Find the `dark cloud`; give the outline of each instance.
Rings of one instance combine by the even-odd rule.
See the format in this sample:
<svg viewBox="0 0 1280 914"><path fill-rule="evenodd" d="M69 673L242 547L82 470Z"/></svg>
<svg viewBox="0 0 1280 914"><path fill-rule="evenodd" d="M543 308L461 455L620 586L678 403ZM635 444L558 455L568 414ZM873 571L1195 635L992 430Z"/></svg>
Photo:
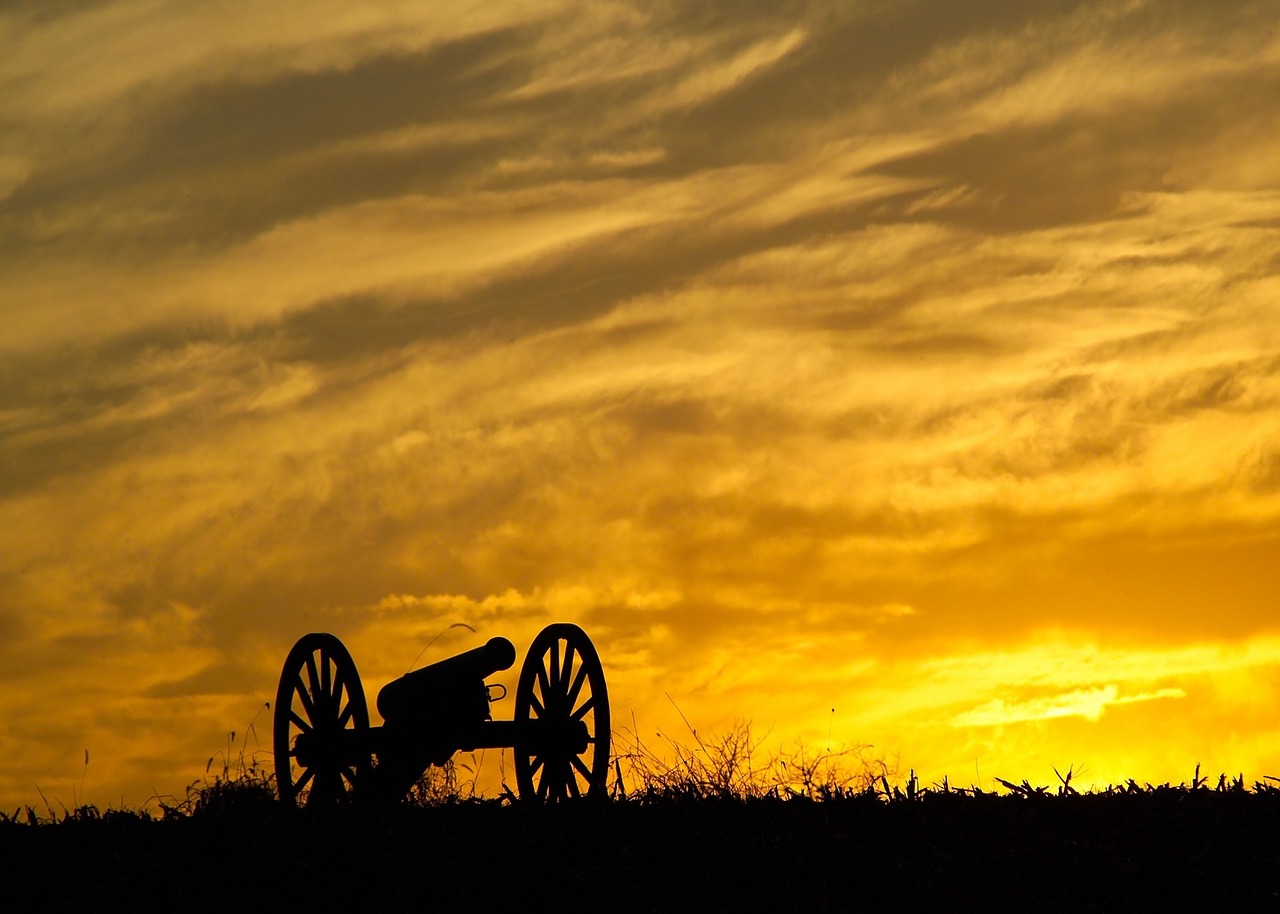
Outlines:
<svg viewBox="0 0 1280 914"><path fill-rule="evenodd" d="M1273 495L1280 492L1280 452L1270 451L1259 456L1248 469L1250 470L1250 483L1255 492L1265 495Z"/></svg>
<svg viewBox="0 0 1280 914"><path fill-rule="evenodd" d="M712 393L699 396L696 392L662 393L638 390L625 392L612 400L592 404L592 411L599 419L621 423L626 435L642 448L650 437L687 436L736 442L756 442L761 444L800 432L805 426L800 417L780 404L745 402L741 400L719 400Z"/></svg>
<svg viewBox="0 0 1280 914"><path fill-rule="evenodd" d="M376 57L343 69L284 73L271 80L207 82L168 98L149 87L131 99L133 127L118 146L95 159L37 172L0 205L0 223L13 245L27 245L28 226L92 201L141 216L124 235L106 215L99 217L108 235L97 242L118 251L235 242L281 222L350 203L411 193L448 194L462 181L492 180L493 167L503 158L546 153L555 166L537 180L583 176L583 129L593 145L634 144L637 135L666 152L661 162L628 170L653 178L669 178L716 166L781 157L814 140L813 132L896 70L917 61L936 44L991 27L1014 28L1047 10L1023 8L1008 22L987 3L931 11L925 27L910 9L830 24L824 12L802 52L689 110L642 122L630 109L663 88L672 75L662 70L513 99L510 94L534 77L533 49L564 25L553 19L449 41L417 54ZM700 36L725 60L756 42L809 22L813 15L789 3L727 17L669 11L652 14L645 35L660 46ZM348 149L339 144L402 128L455 123L461 136L412 149ZM502 119L512 125L504 136L472 137L466 133L477 118ZM1047 4L1055 13L1070 4Z"/></svg>
<svg viewBox="0 0 1280 914"><path fill-rule="evenodd" d="M119 145L94 159L37 171L0 205L0 226L14 247L36 244L27 232L38 221L43 241L56 214L98 201L104 249L139 252L192 244L227 244L286 221L351 203L411 193L446 194L467 183L584 178L584 151L643 140L665 154L649 165L611 167L654 180L692 174L706 168L783 158L830 136L830 124L880 90L886 78L919 64L933 49L976 35L1015 34L1033 22L1067 18L1086 4L1050 2L1012 6L975 2L931 6L924 16L919 4L900 4L845 17L787 2L729 15L668 10L650 11L644 37L660 46L701 37L722 60L797 26L811 29L800 50L696 106L644 121L637 103L663 90L673 74L662 70L580 84L519 100L510 94L535 77L534 51L564 25L553 19L451 40L416 54L370 58L344 69L284 73L270 80L208 82L168 97L149 87L131 99L133 126ZM890 173L944 177L1000 196L998 214L963 211L957 217L1016 227L1086 218L1113 210L1120 191L1157 185L1168 164L1151 146L1209 136L1270 110L1276 92L1251 77L1247 92L1214 85L1149 110L1127 111L1113 123L1054 124L1038 129L973 139L889 164ZM404 127L456 124L460 136L409 149L343 148L340 144ZM516 180L494 174L501 159L546 154L552 170ZM467 136L478 117L510 124L504 135ZM1120 20L1138 36L1153 27L1138 14ZM108 212L137 213L124 231ZM1162 27L1192 12L1182 6ZM91 239L80 234L72 242L82 250ZM714 66L715 55L693 65Z"/></svg>
<svg viewBox="0 0 1280 914"><path fill-rule="evenodd" d="M995 134L980 134L877 166L876 171L896 176L943 179L950 185L974 189L977 195L928 214L930 218L944 218L989 232L1015 232L1060 225L1088 223L1134 212L1126 196L1169 189L1180 167L1214 156L1216 144L1244 124L1264 125L1280 97L1280 79L1230 74L1206 81L1174 97L1146 98L1102 113L1070 114L1042 125L1010 128Z"/></svg>
<svg viewBox="0 0 1280 914"><path fill-rule="evenodd" d="M815 134L855 120L858 106L883 92L886 80L919 64L937 48L976 35L1016 31L1029 23L1064 14L1085 4L1051 0L1011 6L986 2L882 4L877 8L839 12L819 6L808 15L771 23L776 33L791 25L811 28L804 45L788 58L690 110L673 115L663 135L671 154L665 170L676 171L691 164L722 165L782 157L816 141Z"/></svg>
<svg viewBox="0 0 1280 914"><path fill-rule="evenodd" d="M1190 412L1209 409L1229 409L1239 405L1246 395L1245 366L1238 364L1219 366L1209 369L1194 371L1181 378L1160 398L1166 405L1166 410L1173 415L1180 415Z"/></svg>
<svg viewBox="0 0 1280 914"><path fill-rule="evenodd" d="M161 213L161 220L139 219L134 238L112 230L97 243L118 250L143 245L148 252L192 243L225 244L248 237L276 224L341 205L409 193L438 192L461 175L491 164L508 144L465 136L466 118L490 107L490 115L508 114L494 99L524 83L529 71L528 46L536 35L536 26L519 26L451 41L413 55L374 57L347 69L284 73L272 80L203 83L172 97L157 97L156 87L136 91L133 128L113 151L87 163L77 158L65 167L40 170L0 204L0 223L14 244L24 241L29 224L98 199L122 212ZM401 128L454 122L465 135L416 149L341 151L341 144ZM326 147L336 147L331 154L313 155Z"/></svg>
<svg viewBox="0 0 1280 914"><path fill-rule="evenodd" d="M885 342L877 348L908 358L944 358L948 356L962 355L966 358L996 355L1011 352L1013 348L1008 344L979 333L966 333L962 331L938 331L918 330L914 332L900 332L896 334L886 334Z"/></svg>
<svg viewBox="0 0 1280 914"><path fill-rule="evenodd" d="M459 113L486 107L494 98L521 85L529 76L528 46L538 33L534 26L520 26L467 37L432 47L420 54L378 57L358 63L349 69L287 74L267 83L221 83L198 87L170 104L168 112L157 112L156 126L144 133L139 146L164 155L163 164L185 172L213 164L219 167L281 156L411 125L452 120Z"/></svg>
<svg viewBox="0 0 1280 914"><path fill-rule="evenodd" d="M261 362L254 352L234 347L231 332L215 324L173 323L96 342L26 352L0 358L0 408L12 416L0 429L0 493L9 495L36 490L52 480L82 472L100 470L144 455L147 450L199 426L207 429L234 412L267 380L260 373Z"/></svg>

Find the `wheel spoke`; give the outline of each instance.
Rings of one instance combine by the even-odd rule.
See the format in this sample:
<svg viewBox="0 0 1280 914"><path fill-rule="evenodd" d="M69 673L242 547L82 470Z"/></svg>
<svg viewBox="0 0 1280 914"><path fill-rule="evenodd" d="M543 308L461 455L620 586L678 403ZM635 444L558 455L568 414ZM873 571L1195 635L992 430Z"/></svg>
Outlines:
<svg viewBox="0 0 1280 914"><path fill-rule="evenodd" d="M333 704L334 709L344 708L350 701L351 690L348 684L344 670L334 661L334 673L332 682Z"/></svg>
<svg viewBox="0 0 1280 914"><path fill-rule="evenodd" d="M568 790L569 795L575 798L577 798L581 796L580 788L576 779L571 772L570 772L565 784Z"/></svg>
<svg viewBox="0 0 1280 914"><path fill-rule="evenodd" d="M322 695L314 654L306 656L305 662L312 700L312 707L316 713L312 718L317 724L321 723L323 713L327 710L322 703Z"/></svg>
<svg viewBox="0 0 1280 914"><path fill-rule="evenodd" d="M313 779L315 772L315 768L307 768L293 785L295 797L305 787L307 783Z"/></svg>
<svg viewBox="0 0 1280 914"><path fill-rule="evenodd" d="M540 768L542 768L545 760L540 756L535 756L533 762L530 767L530 774L536 774Z"/></svg>
<svg viewBox="0 0 1280 914"><path fill-rule="evenodd" d="M569 689L570 675L572 671L575 650L572 642L566 641L563 664L561 670L561 679L557 686L559 692L563 693L567 693Z"/></svg>
<svg viewBox="0 0 1280 914"><path fill-rule="evenodd" d="M326 714L332 713L334 709L331 668L330 659L326 650L321 647L320 654L320 674L321 678L320 693L325 703Z"/></svg>
<svg viewBox="0 0 1280 914"><path fill-rule="evenodd" d="M317 712L316 706L312 700L311 695L307 690L307 687L299 674L295 682L295 691L302 703L305 712L309 720L314 724L319 722L320 716Z"/></svg>
<svg viewBox="0 0 1280 914"><path fill-rule="evenodd" d="M578 755L570 757L570 764L590 783L592 776L590 771Z"/></svg>
<svg viewBox="0 0 1280 914"><path fill-rule="evenodd" d="M545 667L540 664L537 670L536 682L544 701L547 706L551 706L553 701Z"/></svg>
<svg viewBox="0 0 1280 914"><path fill-rule="evenodd" d="M574 721L581 721L585 716L594 706L595 701L594 696L589 696L573 713L570 718Z"/></svg>
<svg viewBox="0 0 1280 914"><path fill-rule="evenodd" d="M567 693L566 705L570 708L574 707L578 696L586 679L587 671L587 665L584 663L579 666L577 674Z"/></svg>
<svg viewBox="0 0 1280 914"><path fill-rule="evenodd" d="M324 796L327 801L332 802L340 799L344 792L341 773L336 770L330 770L324 780L326 787Z"/></svg>
<svg viewBox="0 0 1280 914"><path fill-rule="evenodd" d="M299 728L302 732L310 732L313 728L310 723L305 720L290 708L289 713L289 718L290 722Z"/></svg>
<svg viewBox="0 0 1280 914"><path fill-rule="evenodd" d="M317 773L314 779L306 801L308 807L328 802L332 796L330 789L331 785L327 772Z"/></svg>
<svg viewBox="0 0 1280 914"><path fill-rule="evenodd" d="M554 686L558 693L554 695L548 694L544 688L544 695L547 699L548 705L558 704L560 684L560 649L558 641L552 647L550 655L551 661L548 686Z"/></svg>
<svg viewBox="0 0 1280 914"><path fill-rule="evenodd" d="M348 700L337 720L337 725L339 729L344 729L351 720L355 709L348 696Z"/></svg>

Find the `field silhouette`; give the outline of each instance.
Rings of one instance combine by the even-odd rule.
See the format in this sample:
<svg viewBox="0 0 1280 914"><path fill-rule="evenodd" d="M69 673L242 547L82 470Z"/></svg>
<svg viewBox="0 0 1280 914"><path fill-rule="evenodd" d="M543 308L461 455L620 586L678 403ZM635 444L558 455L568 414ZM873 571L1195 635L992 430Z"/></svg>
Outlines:
<svg viewBox="0 0 1280 914"><path fill-rule="evenodd" d="M828 780L797 789L766 784L729 751L700 753L702 768L675 763L624 795L615 783L609 799L560 801L473 798L447 766L396 805L296 810L278 801L271 775L250 763L189 791L187 798L148 812L83 808L41 818L32 809L0 817L0 865L10 910L133 909L194 911L322 904L329 910L372 911L415 908L650 911L1111 910L1275 910L1280 900L1280 789L1265 781L1246 786L1242 777L1157 786L1135 783L1078 793L1067 778L1053 789L1008 781L999 793L877 778L857 787ZM712 748L740 745L731 737Z"/></svg>

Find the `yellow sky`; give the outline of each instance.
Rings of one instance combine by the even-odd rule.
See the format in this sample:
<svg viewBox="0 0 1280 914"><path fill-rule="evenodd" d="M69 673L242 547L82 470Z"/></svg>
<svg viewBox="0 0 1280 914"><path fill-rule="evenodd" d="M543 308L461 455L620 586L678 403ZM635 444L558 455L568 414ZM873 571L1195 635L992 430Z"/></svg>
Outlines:
<svg viewBox="0 0 1280 914"><path fill-rule="evenodd" d="M610 682L615 724L680 735L678 708L705 734L749 719L770 745L863 745L930 780L1053 779L1053 766L1084 768L1084 781L1187 779L1195 768L1280 774L1280 177L1280 28L1272 4L1240 2L488 3L277 3L68 1L0 11L0 810L49 799L128 805L182 791L271 698L289 645L307 630L331 630L349 644L370 696L452 623L419 664L505 634L522 650L548 621L577 621L596 641Z"/></svg>

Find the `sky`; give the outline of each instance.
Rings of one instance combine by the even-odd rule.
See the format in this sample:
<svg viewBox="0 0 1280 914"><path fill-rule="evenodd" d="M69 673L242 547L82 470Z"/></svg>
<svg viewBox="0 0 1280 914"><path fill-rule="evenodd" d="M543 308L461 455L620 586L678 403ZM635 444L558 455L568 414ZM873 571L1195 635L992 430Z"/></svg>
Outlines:
<svg viewBox="0 0 1280 914"><path fill-rule="evenodd" d="M173 796L246 750L270 764L270 710L285 654L304 632L332 631L349 647L369 696L399 674L503 634L520 653L548 622L581 624L604 660L616 730L655 747L749 727L764 750L865 751L899 773L990 787L995 777L1049 784L1070 767L1081 782L1189 780L1195 769L1280 777L1280 142L1280 15L1272 2L902 0L854 2L284 2L70 1L6 4L0 17L0 808L135 805Z"/></svg>

